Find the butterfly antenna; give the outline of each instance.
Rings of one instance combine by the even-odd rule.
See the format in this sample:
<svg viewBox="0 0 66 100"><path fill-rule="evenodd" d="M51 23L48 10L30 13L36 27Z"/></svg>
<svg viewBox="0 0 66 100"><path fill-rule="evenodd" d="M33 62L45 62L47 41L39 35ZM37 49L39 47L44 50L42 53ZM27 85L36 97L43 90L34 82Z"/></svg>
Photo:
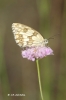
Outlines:
<svg viewBox="0 0 66 100"><path fill-rule="evenodd" d="M55 39L53 38L61 33L57 33L59 34L56 34L52 36L49 38L48 39L48 40L53 39Z"/></svg>

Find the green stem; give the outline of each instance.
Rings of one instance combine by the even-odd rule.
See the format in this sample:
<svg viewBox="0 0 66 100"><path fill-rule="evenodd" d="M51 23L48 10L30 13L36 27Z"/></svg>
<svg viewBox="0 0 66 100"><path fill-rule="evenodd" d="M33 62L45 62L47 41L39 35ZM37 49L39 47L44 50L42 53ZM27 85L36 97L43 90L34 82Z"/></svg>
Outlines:
<svg viewBox="0 0 66 100"><path fill-rule="evenodd" d="M36 61L38 74L39 85L40 91L41 99L44 100L43 97L42 89L41 85L40 74L39 63L37 59Z"/></svg>

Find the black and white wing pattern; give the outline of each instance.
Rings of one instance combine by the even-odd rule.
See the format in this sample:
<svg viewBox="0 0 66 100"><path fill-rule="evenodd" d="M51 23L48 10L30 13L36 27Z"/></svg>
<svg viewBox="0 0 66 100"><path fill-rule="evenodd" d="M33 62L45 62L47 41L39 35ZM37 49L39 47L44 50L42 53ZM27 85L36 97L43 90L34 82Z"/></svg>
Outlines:
<svg viewBox="0 0 66 100"><path fill-rule="evenodd" d="M14 38L17 44L21 47L31 47L40 46L44 45L44 39L41 35L40 33L28 26L18 23L13 23L12 25L12 29L14 36Z"/></svg>

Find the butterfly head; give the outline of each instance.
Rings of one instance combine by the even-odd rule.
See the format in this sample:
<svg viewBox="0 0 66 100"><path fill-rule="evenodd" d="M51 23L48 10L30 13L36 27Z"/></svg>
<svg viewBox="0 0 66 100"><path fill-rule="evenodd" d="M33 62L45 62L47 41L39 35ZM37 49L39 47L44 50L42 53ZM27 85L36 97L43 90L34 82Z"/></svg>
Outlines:
<svg viewBox="0 0 66 100"><path fill-rule="evenodd" d="M48 40L46 39L44 39L44 44L47 45L48 44Z"/></svg>

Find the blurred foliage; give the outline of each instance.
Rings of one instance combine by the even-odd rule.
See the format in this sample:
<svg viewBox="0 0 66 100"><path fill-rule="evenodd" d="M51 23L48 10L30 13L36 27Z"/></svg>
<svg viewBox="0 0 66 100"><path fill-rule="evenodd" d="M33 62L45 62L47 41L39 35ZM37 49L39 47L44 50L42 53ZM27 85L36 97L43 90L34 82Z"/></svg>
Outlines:
<svg viewBox="0 0 66 100"><path fill-rule="evenodd" d="M61 36L59 36L58 35L57 40L57 42L56 42L56 39L50 41L50 43L49 43L52 48L55 49L54 52L54 58L53 56L49 56L41 60L40 61L40 68L41 76L42 88L44 96L44 100L66 100L66 79L65 81L66 77L66 46L65 48L66 42L66 14L66 2L64 2L63 16L61 20L62 20L62 25L61 34L62 32ZM51 19L53 19L49 16L51 16L51 12L52 0L51 1L47 0L43 0L39 1L37 0L37 5L35 6L38 6L39 18L40 26L39 30L42 35L47 38L51 36L51 32L53 24L52 26L51 24ZM9 92L10 94L10 87L11 89L8 78L9 77L7 73L7 68L5 62L3 46L4 46L5 28L3 33L2 30L3 32L3 26L2 29L0 31L0 74L1 78L0 81L1 79L0 85L1 89L1 93L0 96L1 94L0 100L11 100L9 99L14 100L12 99L7 96L6 96ZM9 7L9 5L12 6L12 3L16 5L15 3L18 2L16 3L20 2L21 4L21 2L17 0L16 2L16 0L8 1L9 0L3 1L1 0L0 3L1 7L0 5L0 12L1 12L0 14L3 14L3 17L5 13L5 9ZM60 58L59 65L55 63L57 62L55 57L56 53L57 43L60 45L61 45L60 52ZM6 25L4 26L7 26L7 24L5 20L4 22L2 22ZM59 41L58 41L58 36L59 37ZM57 1L61 2L59 0ZM17 20L19 18L18 16ZM58 67L58 68L55 67L59 66ZM27 1L30 2L29 0ZM28 16L27 19L28 21ZM56 24L58 24L57 22ZM33 100L33 98L31 99ZM18 98L17 100L19 100ZM5 16L6 18L6 15ZM55 29L54 30L55 32Z"/></svg>

